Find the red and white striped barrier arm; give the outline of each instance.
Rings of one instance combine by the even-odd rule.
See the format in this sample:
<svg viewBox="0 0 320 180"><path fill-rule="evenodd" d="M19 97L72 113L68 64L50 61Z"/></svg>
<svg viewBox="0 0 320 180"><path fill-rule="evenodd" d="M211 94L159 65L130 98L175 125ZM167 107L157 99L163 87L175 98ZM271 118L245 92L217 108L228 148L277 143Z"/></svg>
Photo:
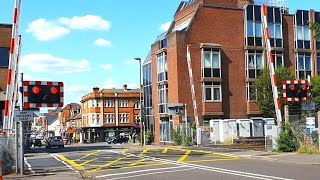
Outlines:
<svg viewBox="0 0 320 180"><path fill-rule="evenodd" d="M21 0L15 0L15 2L13 14L13 18L12 31L10 47L9 62L7 78L6 98L5 101L4 115L3 128L5 129L9 129L10 119L10 117L12 109L12 94L13 88L12 84L14 79L13 78L14 76L12 71L15 71L15 59L16 53L15 55L17 41L18 37L18 23L20 8Z"/></svg>
<svg viewBox="0 0 320 180"><path fill-rule="evenodd" d="M282 122L281 108L281 104L280 100L278 96L278 87L277 78L275 74L274 64L274 60L270 43L270 35L268 27L267 16L267 6L263 4L261 7L262 20L264 35L264 37L266 45L267 55L268 63L270 74L271 81L273 94L275 109L277 120L277 122Z"/></svg>

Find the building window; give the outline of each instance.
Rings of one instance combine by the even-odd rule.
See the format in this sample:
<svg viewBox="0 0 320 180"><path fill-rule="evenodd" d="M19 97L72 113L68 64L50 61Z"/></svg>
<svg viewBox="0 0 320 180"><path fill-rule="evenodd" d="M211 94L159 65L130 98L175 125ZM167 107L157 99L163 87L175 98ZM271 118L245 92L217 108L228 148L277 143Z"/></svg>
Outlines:
<svg viewBox="0 0 320 180"><path fill-rule="evenodd" d="M162 53L157 54L157 68L158 82L165 81L167 81L168 80L167 75L167 56L166 52L162 52Z"/></svg>
<svg viewBox="0 0 320 180"><path fill-rule="evenodd" d="M134 109L140 109L140 103L139 102L135 102L134 105Z"/></svg>
<svg viewBox="0 0 320 180"><path fill-rule="evenodd" d="M100 101L101 100L94 99L93 102L93 107L99 107Z"/></svg>
<svg viewBox="0 0 320 180"><path fill-rule="evenodd" d="M255 88L253 83L251 82L247 82L246 85L246 93L247 101L256 101L257 99L257 90Z"/></svg>
<svg viewBox="0 0 320 180"><path fill-rule="evenodd" d="M91 114L91 122L92 124L96 124L96 114Z"/></svg>
<svg viewBox="0 0 320 180"><path fill-rule="evenodd" d="M296 78L299 79L306 79L309 74L311 76L312 67L311 69L312 62L310 53L297 53L299 54L295 57L297 58L296 63Z"/></svg>
<svg viewBox="0 0 320 180"><path fill-rule="evenodd" d="M119 107L128 107L128 100L122 99L120 99L119 102Z"/></svg>
<svg viewBox="0 0 320 180"><path fill-rule="evenodd" d="M161 121L160 119L160 142L172 142L173 140L173 121L171 120L166 119L162 119Z"/></svg>
<svg viewBox="0 0 320 180"><path fill-rule="evenodd" d="M160 48L163 49L161 48L166 48L167 46L167 38L163 38L165 39L160 40Z"/></svg>
<svg viewBox="0 0 320 180"><path fill-rule="evenodd" d="M10 50L9 48L1 47L0 48L0 67L3 67L8 68L9 64L9 50Z"/></svg>
<svg viewBox="0 0 320 180"><path fill-rule="evenodd" d="M168 85L162 85L158 86L158 100L159 112L160 114L164 114L167 113L167 109L168 97Z"/></svg>
<svg viewBox="0 0 320 180"><path fill-rule="evenodd" d="M259 51L249 50L247 51L246 52L246 78L259 78L257 77L261 74L264 64L262 51Z"/></svg>
<svg viewBox="0 0 320 180"><path fill-rule="evenodd" d="M262 46L262 32L261 13L261 6L256 6L258 5L252 6L254 5L248 5L245 11L246 17L245 23L246 35L246 46Z"/></svg>
<svg viewBox="0 0 320 180"><path fill-rule="evenodd" d="M111 124L115 123L115 114L113 113L106 113L108 114L104 114L104 124Z"/></svg>
<svg viewBox="0 0 320 180"><path fill-rule="evenodd" d="M114 107L114 100L108 99L110 100L105 100L104 103L105 107Z"/></svg>
<svg viewBox="0 0 320 180"><path fill-rule="evenodd" d="M282 14L280 8L276 7L268 7L268 26L270 37L270 43L272 47L283 47L282 34L282 26L281 22L282 18Z"/></svg>
<svg viewBox="0 0 320 180"><path fill-rule="evenodd" d="M129 123L129 114L127 113L120 113L119 115L120 123Z"/></svg>
<svg viewBox="0 0 320 180"><path fill-rule="evenodd" d="M203 85L203 101L206 102L212 102L216 101L221 102L222 96L221 87L221 83L219 82L204 82Z"/></svg>
<svg viewBox="0 0 320 180"><path fill-rule="evenodd" d="M309 23L309 11L306 11L298 10L295 15L295 30L296 34L295 39L295 47L298 49L309 49L311 48L310 43L311 38L310 34Z"/></svg>
<svg viewBox="0 0 320 180"><path fill-rule="evenodd" d="M136 124L140 124L140 116L138 115L134 115L134 123Z"/></svg>
<svg viewBox="0 0 320 180"><path fill-rule="evenodd" d="M221 62L220 49L207 48L203 48L202 51L202 77L216 77L221 78Z"/></svg>
<svg viewBox="0 0 320 180"><path fill-rule="evenodd" d="M279 66L280 67L284 66L283 53L284 52L278 51L273 51L272 53L273 55L274 63L274 67L276 70Z"/></svg>
<svg viewBox="0 0 320 180"><path fill-rule="evenodd" d="M95 115L97 116L97 124L100 124L100 114Z"/></svg>

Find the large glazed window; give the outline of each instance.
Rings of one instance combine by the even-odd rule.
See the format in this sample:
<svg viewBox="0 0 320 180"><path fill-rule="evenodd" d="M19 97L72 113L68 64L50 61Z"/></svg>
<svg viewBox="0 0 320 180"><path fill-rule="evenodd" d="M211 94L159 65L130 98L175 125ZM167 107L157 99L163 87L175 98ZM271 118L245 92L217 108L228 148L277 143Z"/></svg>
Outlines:
<svg viewBox="0 0 320 180"><path fill-rule="evenodd" d="M9 48L0 47L0 67L5 67L7 68L9 64Z"/></svg>
<svg viewBox="0 0 320 180"><path fill-rule="evenodd" d="M221 84L220 82L205 82L201 85L203 86L203 102L220 102L222 101L222 97Z"/></svg>
<svg viewBox="0 0 320 180"><path fill-rule="evenodd" d="M306 79L309 74L311 77L312 67L311 68L312 64L311 54L309 53L298 53L296 56L296 78L299 79Z"/></svg>
<svg viewBox="0 0 320 180"><path fill-rule="evenodd" d="M159 113L162 114L166 114L167 112L168 95L168 85L159 85L158 88L158 103Z"/></svg>
<svg viewBox="0 0 320 180"><path fill-rule="evenodd" d="M162 52L158 54L157 55L157 70L158 78L158 82L165 81L167 81L168 80L167 75L167 57L166 52Z"/></svg>
<svg viewBox="0 0 320 180"><path fill-rule="evenodd" d="M300 49L309 49L311 48L310 43L311 38L309 26L309 11L298 10L295 15L295 48Z"/></svg>
<svg viewBox="0 0 320 180"><path fill-rule="evenodd" d="M214 77L221 78L221 62L220 49L210 48L203 48L202 51L202 77Z"/></svg>
<svg viewBox="0 0 320 180"><path fill-rule="evenodd" d="M261 73L264 66L264 63L262 51L249 50L247 51L246 52L246 78L258 78L258 77Z"/></svg>
<svg viewBox="0 0 320 180"><path fill-rule="evenodd" d="M268 7L268 27L270 35L270 43L272 47L283 47L283 42L282 37L283 39L282 32L282 14L280 8L274 7Z"/></svg>
<svg viewBox="0 0 320 180"><path fill-rule="evenodd" d="M255 5L248 5L246 9L245 10L245 15L246 17L245 22L245 26L246 34L245 36L246 44L244 45L249 46L262 46L262 32L261 13L261 6Z"/></svg>

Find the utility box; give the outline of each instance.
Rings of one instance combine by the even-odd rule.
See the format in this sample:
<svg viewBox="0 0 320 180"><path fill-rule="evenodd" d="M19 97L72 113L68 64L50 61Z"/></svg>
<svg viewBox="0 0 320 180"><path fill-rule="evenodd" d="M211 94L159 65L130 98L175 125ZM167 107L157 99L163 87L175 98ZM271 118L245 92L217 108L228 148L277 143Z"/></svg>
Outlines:
<svg viewBox="0 0 320 180"><path fill-rule="evenodd" d="M238 130L237 123L236 119L228 119L229 134L229 138L236 139L238 138Z"/></svg>
<svg viewBox="0 0 320 180"><path fill-rule="evenodd" d="M219 143L220 143L221 139L220 138L220 120L210 120L209 122L211 131L210 134L210 138L212 142L216 144Z"/></svg>
<svg viewBox="0 0 320 180"><path fill-rule="evenodd" d="M263 118L253 118L251 119L252 131L252 137L264 137L264 122Z"/></svg>
<svg viewBox="0 0 320 180"><path fill-rule="evenodd" d="M242 137L248 137L252 136L250 134L250 123L251 125L250 119L237 119L237 121L239 125L239 136Z"/></svg>

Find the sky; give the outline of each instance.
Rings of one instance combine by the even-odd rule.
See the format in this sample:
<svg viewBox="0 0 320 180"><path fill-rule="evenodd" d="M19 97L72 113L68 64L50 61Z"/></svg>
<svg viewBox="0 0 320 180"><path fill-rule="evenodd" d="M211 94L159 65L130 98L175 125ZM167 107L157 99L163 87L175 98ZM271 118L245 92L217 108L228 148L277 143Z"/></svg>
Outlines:
<svg viewBox="0 0 320 180"><path fill-rule="evenodd" d="M81 97L86 94L91 92L93 87L106 88L122 88L122 84L127 84L129 88L139 88L139 63L133 59L137 56L144 61L154 40L169 27L180 0L99 0L22 0L19 24L19 32L22 36L20 72L24 73L24 80L39 81L64 81L65 93L65 105L72 102L80 103ZM314 9L320 11L320 0L286 0L291 14L298 9ZM14 0L0 0L0 23L11 24L14 4Z"/></svg>

